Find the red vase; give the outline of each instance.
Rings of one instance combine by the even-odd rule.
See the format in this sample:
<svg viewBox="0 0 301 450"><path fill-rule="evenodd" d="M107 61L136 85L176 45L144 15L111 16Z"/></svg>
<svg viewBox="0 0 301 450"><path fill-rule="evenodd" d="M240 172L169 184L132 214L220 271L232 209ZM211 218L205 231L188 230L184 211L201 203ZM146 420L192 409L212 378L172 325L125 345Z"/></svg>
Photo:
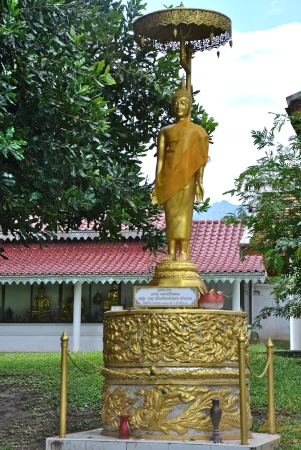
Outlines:
<svg viewBox="0 0 301 450"><path fill-rule="evenodd" d="M119 416L120 420L119 433L119 438L122 439L129 439L130 432L129 423L130 416L123 415L125 416Z"/></svg>

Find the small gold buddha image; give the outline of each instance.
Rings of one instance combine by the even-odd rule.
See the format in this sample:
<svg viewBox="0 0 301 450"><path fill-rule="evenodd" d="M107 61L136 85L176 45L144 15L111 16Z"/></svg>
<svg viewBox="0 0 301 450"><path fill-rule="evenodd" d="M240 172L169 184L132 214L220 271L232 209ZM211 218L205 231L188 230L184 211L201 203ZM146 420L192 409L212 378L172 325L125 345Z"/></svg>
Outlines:
<svg viewBox="0 0 301 450"><path fill-rule="evenodd" d="M45 296L45 289L43 285L39 285L39 296L34 299L33 304L32 310L31 312L29 308L26 312L25 317L25 321L30 321L30 317L34 321L42 322L46 322L51 320L50 304L50 300L49 298Z"/></svg>
<svg viewBox="0 0 301 450"><path fill-rule="evenodd" d="M104 311L106 311L110 310L111 306L117 305L120 304L119 299L119 286L117 282L115 280L111 285L111 287L109 291L108 292L108 298L103 303L103 307Z"/></svg>

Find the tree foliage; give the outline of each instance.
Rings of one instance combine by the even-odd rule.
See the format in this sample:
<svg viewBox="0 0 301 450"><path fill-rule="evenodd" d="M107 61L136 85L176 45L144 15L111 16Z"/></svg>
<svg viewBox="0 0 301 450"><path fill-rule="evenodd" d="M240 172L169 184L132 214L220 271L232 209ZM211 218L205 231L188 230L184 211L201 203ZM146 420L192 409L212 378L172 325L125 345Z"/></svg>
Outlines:
<svg viewBox="0 0 301 450"><path fill-rule="evenodd" d="M230 193L238 196L241 204L240 210L236 216L230 215L225 218L229 222L234 222L238 219L247 227L252 237L250 245L264 256L266 268L274 275L282 274L278 277L274 292L277 303L275 308L265 308L263 312L272 312L278 316L287 317L292 316L297 317L301 316L301 160L300 156L301 136L293 135L288 141L286 145L277 142L277 135L286 121L290 120L298 128L297 117L288 118L284 115L275 115L274 124L271 130L256 131L252 132L254 143L260 151L265 152L255 165L248 167L235 181L235 188ZM250 214L244 212L249 208Z"/></svg>
<svg viewBox="0 0 301 450"><path fill-rule="evenodd" d="M170 97L179 80L177 55L168 54L162 57L155 52L134 51L133 21L141 15L145 6L138 0L128 0L127 3L110 0L4 0L0 6L0 223L4 235L11 231L22 239L38 238L61 229L77 229L84 219L92 223L102 239L120 237L121 224L137 227L148 240L149 247L155 247L162 242L162 236L155 231L151 218L155 218L159 210L149 202L151 187L141 174L141 159L149 147L154 145L159 128L169 121ZM211 135L217 125L197 104L194 108L194 119L201 121Z"/></svg>

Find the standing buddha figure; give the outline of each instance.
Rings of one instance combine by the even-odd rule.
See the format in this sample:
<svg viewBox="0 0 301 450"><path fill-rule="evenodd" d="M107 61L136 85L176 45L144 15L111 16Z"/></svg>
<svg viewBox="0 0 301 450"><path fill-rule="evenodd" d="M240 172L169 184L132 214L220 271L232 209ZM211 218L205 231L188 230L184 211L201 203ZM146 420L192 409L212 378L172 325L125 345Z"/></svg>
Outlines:
<svg viewBox="0 0 301 450"><path fill-rule="evenodd" d="M190 117L192 101L191 93L185 87L184 78L181 85L172 98L172 110L176 118L176 123L165 127L160 130L158 137L157 164L155 185L152 195L153 204L158 203L164 207L166 223L166 235L168 246L168 254L165 260L170 261L176 260L181 261L190 261L190 242L194 199L199 203L203 198L204 193L203 184L203 172L208 159L209 136L202 127L191 122Z"/></svg>

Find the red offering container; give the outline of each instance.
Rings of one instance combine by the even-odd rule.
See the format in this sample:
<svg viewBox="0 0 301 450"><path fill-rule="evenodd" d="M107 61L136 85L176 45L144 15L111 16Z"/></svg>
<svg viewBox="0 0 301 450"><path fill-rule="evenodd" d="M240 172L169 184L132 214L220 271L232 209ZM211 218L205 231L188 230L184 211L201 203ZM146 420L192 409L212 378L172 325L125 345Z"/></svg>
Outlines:
<svg viewBox="0 0 301 450"><path fill-rule="evenodd" d="M199 301L199 307L203 309L220 309L223 307L224 303L224 299L222 294L221 291L216 292L212 289L209 293L201 294Z"/></svg>

